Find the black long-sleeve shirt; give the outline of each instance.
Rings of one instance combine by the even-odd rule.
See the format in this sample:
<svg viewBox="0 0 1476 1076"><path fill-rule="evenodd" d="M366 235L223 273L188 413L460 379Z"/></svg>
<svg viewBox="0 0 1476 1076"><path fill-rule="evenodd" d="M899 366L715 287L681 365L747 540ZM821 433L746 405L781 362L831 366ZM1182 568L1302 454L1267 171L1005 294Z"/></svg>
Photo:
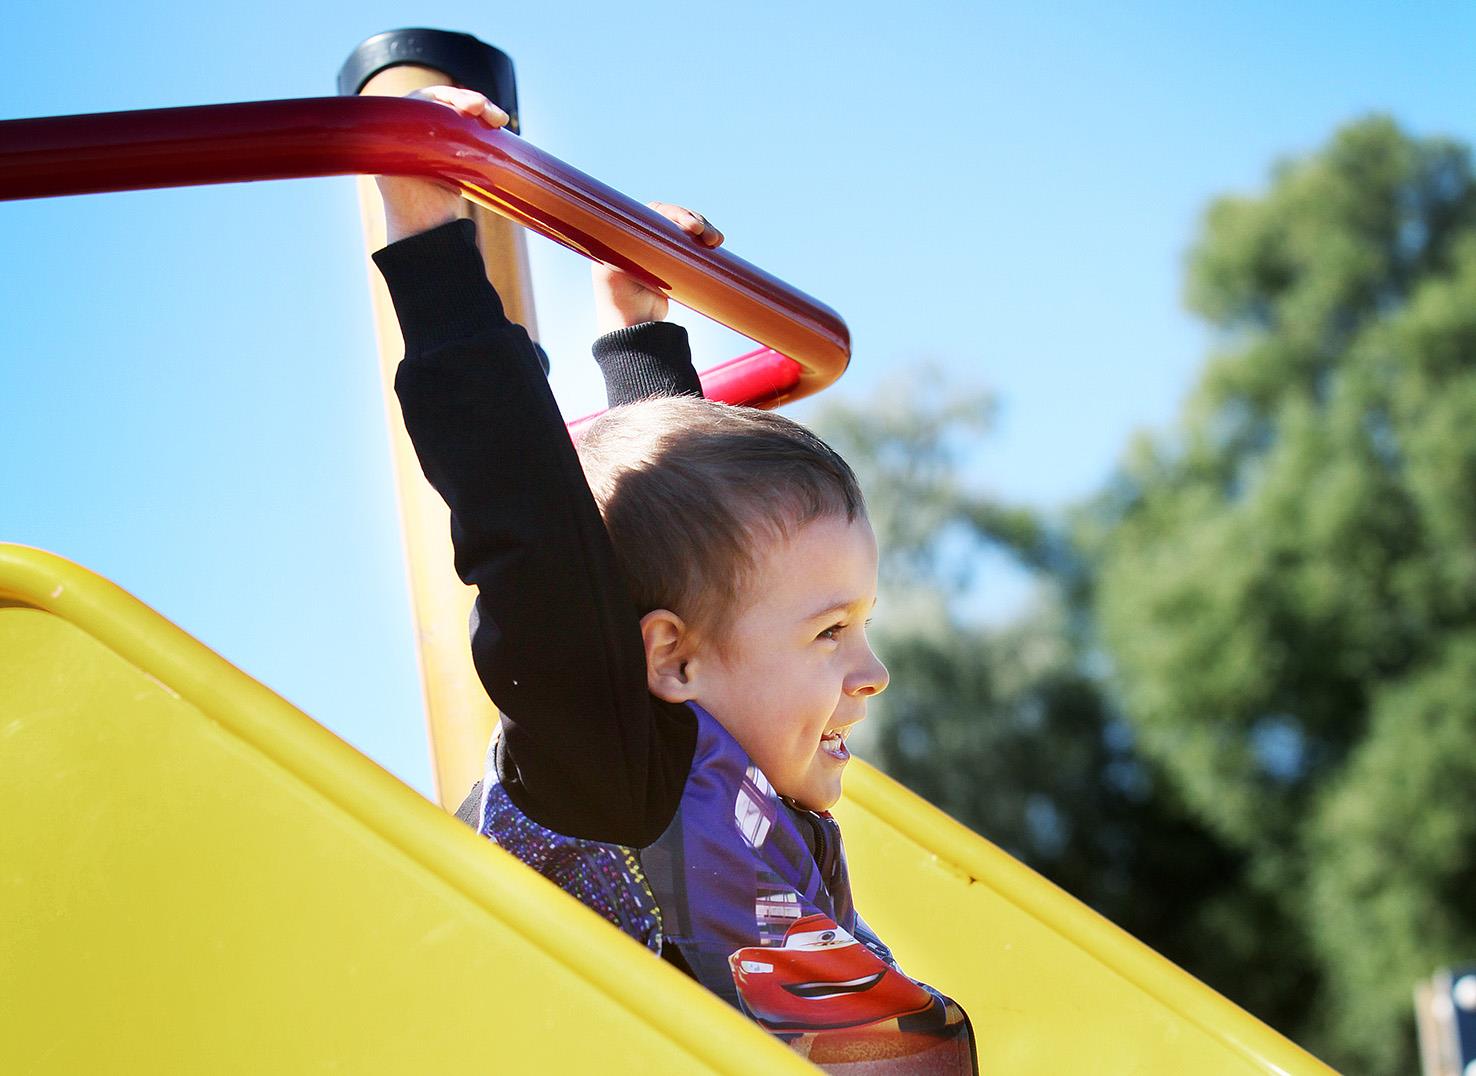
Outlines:
<svg viewBox="0 0 1476 1076"><path fill-rule="evenodd" d="M409 432L425 474L450 507L457 573L478 590L472 639L475 667L490 697L501 710L502 733L495 756L499 778L516 806L536 822L570 836L644 848L662 834L677 809L692 760L697 731L690 709L658 700L648 692L639 617L527 331L509 321L484 271L470 222L459 221L395 243L374 255L395 304L407 351L394 382ZM677 392L700 392L681 327L654 322L609 334L595 346L613 404Z"/></svg>

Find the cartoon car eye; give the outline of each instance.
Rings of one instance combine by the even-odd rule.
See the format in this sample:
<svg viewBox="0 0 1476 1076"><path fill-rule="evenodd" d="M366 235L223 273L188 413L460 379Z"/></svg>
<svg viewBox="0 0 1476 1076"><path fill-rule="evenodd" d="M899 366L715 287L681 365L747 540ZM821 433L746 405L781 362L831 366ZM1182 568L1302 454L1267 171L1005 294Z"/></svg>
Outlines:
<svg viewBox="0 0 1476 1076"><path fill-rule="evenodd" d="M823 915L814 915L797 920L786 933L782 948L786 951L849 947L859 943L849 932L837 926Z"/></svg>

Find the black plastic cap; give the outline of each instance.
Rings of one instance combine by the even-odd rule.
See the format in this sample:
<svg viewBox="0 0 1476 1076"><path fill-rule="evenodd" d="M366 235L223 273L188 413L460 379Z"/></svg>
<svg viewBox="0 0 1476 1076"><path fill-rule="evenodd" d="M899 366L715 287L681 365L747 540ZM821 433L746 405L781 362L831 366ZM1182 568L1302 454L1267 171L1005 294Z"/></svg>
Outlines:
<svg viewBox="0 0 1476 1076"><path fill-rule="evenodd" d="M409 64L432 68L443 72L457 85L479 91L509 114L511 131L518 132L519 126L515 77L511 59L505 53L467 34L431 29L402 29L373 35L356 47L342 66L337 78L338 94L348 96L357 95L372 77L386 68Z"/></svg>

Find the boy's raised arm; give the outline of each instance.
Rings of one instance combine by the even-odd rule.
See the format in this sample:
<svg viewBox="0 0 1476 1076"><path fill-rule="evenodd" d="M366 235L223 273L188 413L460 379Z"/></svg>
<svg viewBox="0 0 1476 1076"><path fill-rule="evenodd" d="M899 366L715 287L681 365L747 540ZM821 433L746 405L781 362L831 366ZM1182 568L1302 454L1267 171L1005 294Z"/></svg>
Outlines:
<svg viewBox="0 0 1476 1076"><path fill-rule="evenodd" d="M648 287L633 275L600 262L592 263L592 279L599 336L592 349L604 377L608 406L614 407L650 398L683 395L703 396L700 380L692 364L685 328L664 321L670 303L664 294ZM722 244L724 235L701 215L678 205L652 201L649 206L668 218L705 247L714 248Z"/></svg>
<svg viewBox="0 0 1476 1076"><path fill-rule="evenodd" d="M681 793L695 740L695 726L686 710L651 705L637 615L534 348L525 331L507 320L484 271L469 221L438 222L456 210L421 180L385 179L387 223L405 233L430 223L431 230L408 235L376 254L405 334L406 356L395 379L404 417L426 476L450 506L457 572L478 590L472 647L478 674L504 716L499 774L512 800L532 819L568 835L641 846L660 836Z"/></svg>

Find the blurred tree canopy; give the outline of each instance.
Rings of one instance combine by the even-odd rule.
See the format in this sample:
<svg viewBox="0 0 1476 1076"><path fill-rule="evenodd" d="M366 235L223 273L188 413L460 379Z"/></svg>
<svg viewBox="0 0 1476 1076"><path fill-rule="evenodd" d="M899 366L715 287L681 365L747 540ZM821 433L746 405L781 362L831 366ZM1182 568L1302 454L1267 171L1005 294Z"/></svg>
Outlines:
<svg viewBox="0 0 1476 1076"><path fill-rule="evenodd" d="M1280 167L1264 197L1221 199L1210 208L1190 266L1189 301L1223 337L1173 438L1137 445L1118 485L1104 498L1088 542L1096 582L1093 609L1141 749L1165 770L1201 820L1255 865L1249 879L1276 914L1274 945L1297 938L1319 987L1303 1020L1289 1029L1357 1072L1411 1070L1410 985L1443 963L1476 955L1476 578L1476 191L1467 150L1445 140L1412 138L1384 118L1345 127L1319 154ZM1265 974L1280 974L1272 947Z"/></svg>
<svg viewBox="0 0 1476 1076"><path fill-rule="evenodd" d="M945 392L887 390L884 404L830 407L817 424L862 475L883 549L887 609L879 639L894 682L879 702L879 756L883 766L1334 1064L1369 1074L1412 1070L1411 985L1439 965L1476 956L1476 181L1464 146L1411 136L1379 117L1343 128L1319 153L1278 166L1264 195L1218 199L1209 209L1189 264L1188 301L1216 329L1218 345L1172 434L1138 440L1105 491L1056 527L963 488L953 476L961 448L985 431L988 412L977 398L927 404ZM1024 622L1005 631L980 628L956 602L972 551L1003 548L1042 578L1041 601Z"/></svg>

